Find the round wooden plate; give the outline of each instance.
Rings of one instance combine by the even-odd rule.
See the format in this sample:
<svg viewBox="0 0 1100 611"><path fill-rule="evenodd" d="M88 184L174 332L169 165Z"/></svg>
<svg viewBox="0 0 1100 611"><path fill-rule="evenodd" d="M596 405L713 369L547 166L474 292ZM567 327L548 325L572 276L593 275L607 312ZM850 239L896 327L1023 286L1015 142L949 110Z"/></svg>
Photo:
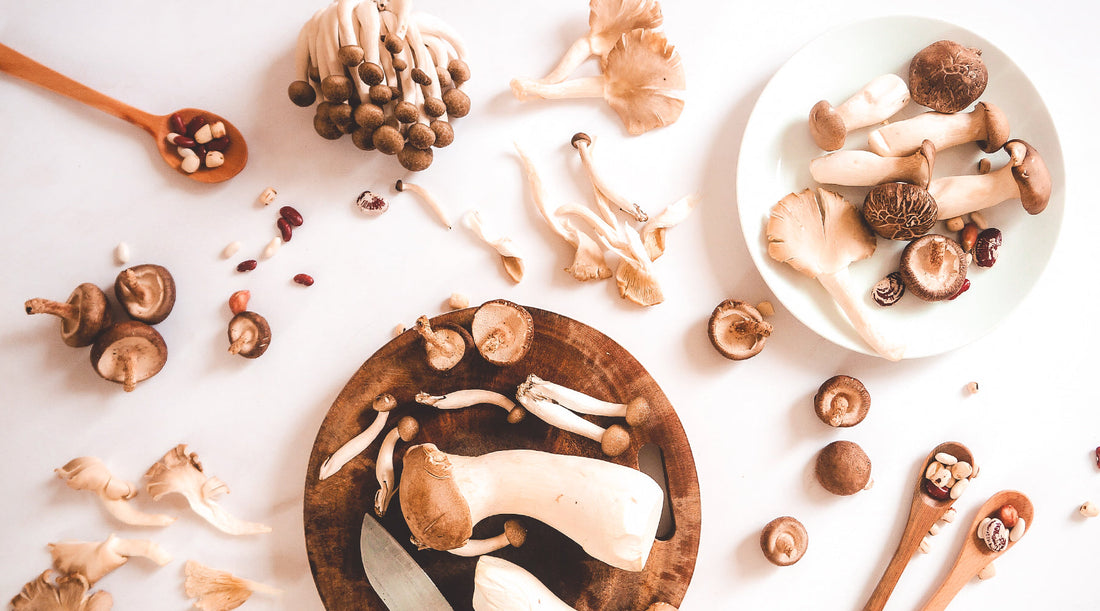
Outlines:
<svg viewBox="0 0 1100 611"><path fill-rule="evenodd" d="M655 541L644 570L636 573L614 568L588 556L577 544L535 519L520 517L529 532L526 545L494 553L527 569L566 602L580 610L642 610L658 600L679 606L694 570L700 535L700 500L696 470L685 432L666 396L645 369L621 346L591 327L552 312L527 307L535 322L535 339L529 352L519 363L505 368L490 365L472 347L462 362L443 375L427 367L422 339L410 329L378 350L358 370L333 403L319 430L309 461L304 498L304 523L308 558L319 594L327 610L340 611L386 609L367 581L361 561L359 539L364 514L372 512L377 484L373 467L380 439L327 480L318 480L319 467L328 456L371 423L375 413L368 407L375 396L387 391L399 401L388 422L409 414L417 418L422 428L412 444L430 442L449 453L472 456L503 449L525 448L604 459L597 442L554 428L530 415L518 424L507 424L503 408L485 405L445 411L415 403L414 396L422 391L437 395L468 388L482 388L513 397L519 384L531 373L604 400L622 402L641 395L648 400L654 415L645 426L631 429L632 445L624 454L608 460L638 469L638 449L655 443L663 453L673 525L672 533ZM471 609L475 560L433 550L417 550L410 542L397 495L381 522L417 561L456 610ZM432 318L432 324L455 323L469 329L474 307ZM502 533L503 515L482 521L474 530L475 539ZM406 444L399 442L394 462L399 471ZM606 427L613 419L586 416Z"/></svg>

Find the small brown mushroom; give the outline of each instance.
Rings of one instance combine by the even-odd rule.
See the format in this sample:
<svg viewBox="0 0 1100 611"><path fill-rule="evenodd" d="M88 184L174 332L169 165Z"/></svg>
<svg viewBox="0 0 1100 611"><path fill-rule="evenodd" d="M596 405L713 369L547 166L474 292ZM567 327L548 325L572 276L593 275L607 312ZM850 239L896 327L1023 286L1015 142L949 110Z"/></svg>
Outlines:
<svg viewBox="0 0 1100 611"><path fill-rule="evenodd" d="M863 217L875 232L884 238L898 240L911 240L928 232L936 222L938 215L937 202L925 188L912 184L894 182L876 186L867 193L862 210Z"/></svg>
<svg viewBox="0 0 1100 611"><path fill-rule="evenodd" d="M267 349L271 340L271 329L265 318L259 314L245 310L234 316L229 323L227 333L230 344L229 352L250 359L259 358Z"/></svg>
<svg viewBox="0 0 1100 611"><path fill-rule="evenodd" d="M441 372L450 370L462 360L466 353L467 345L473 341L468 332L460 326L451 324L442 324L433 328L427 316L423 315L416 320L415 328L424 340L428 363L431 368Z"/></svg>
<svg viewBox="0 0 1100 611"><path fill-rule="evenodd" d="M988 73L981 56L981 49L968 48L954 41L940 40L924 48L913 57L909 66L909 87L913 101L942 113L954 113L965 109L982 95L988 82Z"/></svg>
<svg viewBox="0 0 1100 611"><path fill-rule="evenodd" d="M61 336L64 343L72 347L82 347L92 344L98 335L111 324L112 320L106 297L103 291L92 283L82 283L72 292L65 303L38 298L29 299L25 303L26 314L50 314L61 318Z"/></svg>
<svg viewBox="0 0 1100 611"><path fill-rule="evenodd" d="M836 375L822 383L813 399L815 413L822 422L834 427L851 427L861 422L866 416L870 408L871 398L865 386L858 379L845 375Z"/></svg>
<svg viewBox="0 0 1100 611"><path fill-rule="evenodd" d="M526 354L533 342L534 332L533 318L525 308L507 300L499 299L484 303L476 310L471 323L471 332L474 344L485 359L494 365L507 366L519 362Z"/></svg>
<svg viewBox="0 0 1100 611"><path fill-rule="evenodd" d="M713 311L708 324L708 335L712 344L719 353L732 360L744 360L756 355L762 350L772 331L772 325L764 321L763 317L755 307L743 301L728 299L718 305Z"/></svg>
<svg viewBox="0 0 1100 611"><path fill-rule="evenodd" d="M114 325L103 332L92 346L90 357L92 365L98 374L106 380L122 384L126 392L134 391L137 383L146 380L160 371L167 361L167 348L162 336L152 327L139 321L126 321Z"/></svg>
<svg viewBox="0 0 1100 611"><path fill-rule="evenodd" d="M871 486L871 462L862 448L854 442L846 441L836 441L826 446L818 455L815 467L816 478L827 491L837 495L846 496L854 494Z"/></svg>
<svg viewBox="0 0 1100 611"><path fill-rule="evenodd" d="M895 74L889 73L875 78L841 104L835 107L826 100L822 100L813 106L809 114L809 128L814 141L822 150L831 151L843 148L848 132L884 121L895 114L910 101L909 90L904 80Z"/></svg>
<svg viewBox="0 0 1100 611"><path fill-rule="evenodd" d="M974 222L974 213L1007 200L1018 198L1027 213L1033 215L1041 213L1049 203L1053 188L1052 177L1048 168L1037 150L1026 142L1018 139L1013 139L1006 143L1002 149L1011 156L1009 162L997 170L986 174L944 177L932 181L928 189L937 202L940 219L947 219L970 213Z"/></svg>
<svg viewBox="0 0 1100 611"><path fill-rule="evenodd" d="M959 292L966 278L968 266L967 256L962 247L952 239L941 235L926 235L909 243L902 252L899 270L907 290L924 301L938 301L948 299Z"/></svg>
<svg viewBox="0 0 1100 611"><path fill-rule="evenodd" d="M789 566L799 561L807 550L808 544L808 534L802 523L793 517L785 516L774 519L763 528L760 538L760 546L765 556L769 561L778 566Z"/></svg>
<svg viewBox="0 0 1100 611"><path fill-rule="evenodd" d="M172 311L176 297L176 289L173 277L165 267L153 264L144 264L131 267L119 273L114 284L115 296L131 318L150 324L156 324L164 320Z"/></svg>

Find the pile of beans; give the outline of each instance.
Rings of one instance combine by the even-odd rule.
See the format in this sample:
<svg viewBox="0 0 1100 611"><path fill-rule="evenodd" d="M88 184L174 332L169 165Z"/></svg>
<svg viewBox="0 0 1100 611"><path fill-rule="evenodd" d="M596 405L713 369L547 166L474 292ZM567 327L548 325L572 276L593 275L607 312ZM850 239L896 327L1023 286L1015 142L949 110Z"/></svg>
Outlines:
<svg viewBox="0 0 1100 611"><path fill-rule="evenodd" d="M185 123L181 115L177 113L169 117L170 132L166 137L167 142L177 147L177 152L182 158L181 169L188 174L193 173L203 167L212 169L223 165L225 160L224 153L229 147L231 143L223 121L209 123L207 118L201 115L197 115L189 121Z"/></svg>

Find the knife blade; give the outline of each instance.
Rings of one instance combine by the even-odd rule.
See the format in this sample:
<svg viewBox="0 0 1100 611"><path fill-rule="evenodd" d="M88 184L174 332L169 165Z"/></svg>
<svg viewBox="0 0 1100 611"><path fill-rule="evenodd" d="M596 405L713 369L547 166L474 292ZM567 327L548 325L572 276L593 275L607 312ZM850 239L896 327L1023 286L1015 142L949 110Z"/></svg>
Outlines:
<svg viewBox="0 0 1100 611"><path fill-rule="evenodd" d="M361 535L361 557L368 581L390 611L454 611L428 576L384 527L367 512L364 517Z"/></svg>

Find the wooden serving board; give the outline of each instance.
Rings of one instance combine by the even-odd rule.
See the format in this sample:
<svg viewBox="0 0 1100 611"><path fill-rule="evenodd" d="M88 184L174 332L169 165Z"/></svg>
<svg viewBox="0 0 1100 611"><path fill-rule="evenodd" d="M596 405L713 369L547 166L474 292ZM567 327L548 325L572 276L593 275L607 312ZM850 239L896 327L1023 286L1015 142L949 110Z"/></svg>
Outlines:
<svg viewBox="0 0 1100 611"><path fill-rule="evenodd" d="M700 537L700 497L695 465L684 430L666 396L644 368L624 348L591 327L551 312L527 307L535 322L535 338L529 353L517 364L502 368L487 363L473 347L461 363L444 375L428 368L421 338L411 329L382 347L361 366L333 403L318 432L309 462L304 499L304 523L308 558L320 597L328 611L379 610L387 609L368 584L361 561L359 538L364 513L372 513L377 484L373 467L380 439L327 480L319 481L317 473L324 459L374 421L369 405L377 394L388 392L399 401L387 424L409 414L417 418L422 428L411 444L431 442L447 453L475 456L496 450L525 448L604 459L597 442L551 427L530 414L519 424L507 424L503 408L484 405L445 411L415 403L414 396L421 391L436 394L479 387L513 397L519 384L531 373L605 400L623 402L640 395L648 400L654 415L646 426L631 429L632 445L624 454L608 460L638 469L638 449L649 443L658 444L664 456L674 528L667 540L656 540L643 572L622 571L590 557L575 543L533 518L519 518L528 529L526 545L494 553L527 569L566 602L582 611L609 610L640 611L658 600L679 606L694 570ZM410 542L397 495L381 523L407 550L457 610L470 610L476 560L433 550L417 550ZM471 308L434 317L431 324L456 323L468 329L475 309ZM475 539L500 534L505 516L486 519L474 528ZM398 470L407 444L399 443L394 462ZM614 420L587 416L605 427Z"/></svg>

